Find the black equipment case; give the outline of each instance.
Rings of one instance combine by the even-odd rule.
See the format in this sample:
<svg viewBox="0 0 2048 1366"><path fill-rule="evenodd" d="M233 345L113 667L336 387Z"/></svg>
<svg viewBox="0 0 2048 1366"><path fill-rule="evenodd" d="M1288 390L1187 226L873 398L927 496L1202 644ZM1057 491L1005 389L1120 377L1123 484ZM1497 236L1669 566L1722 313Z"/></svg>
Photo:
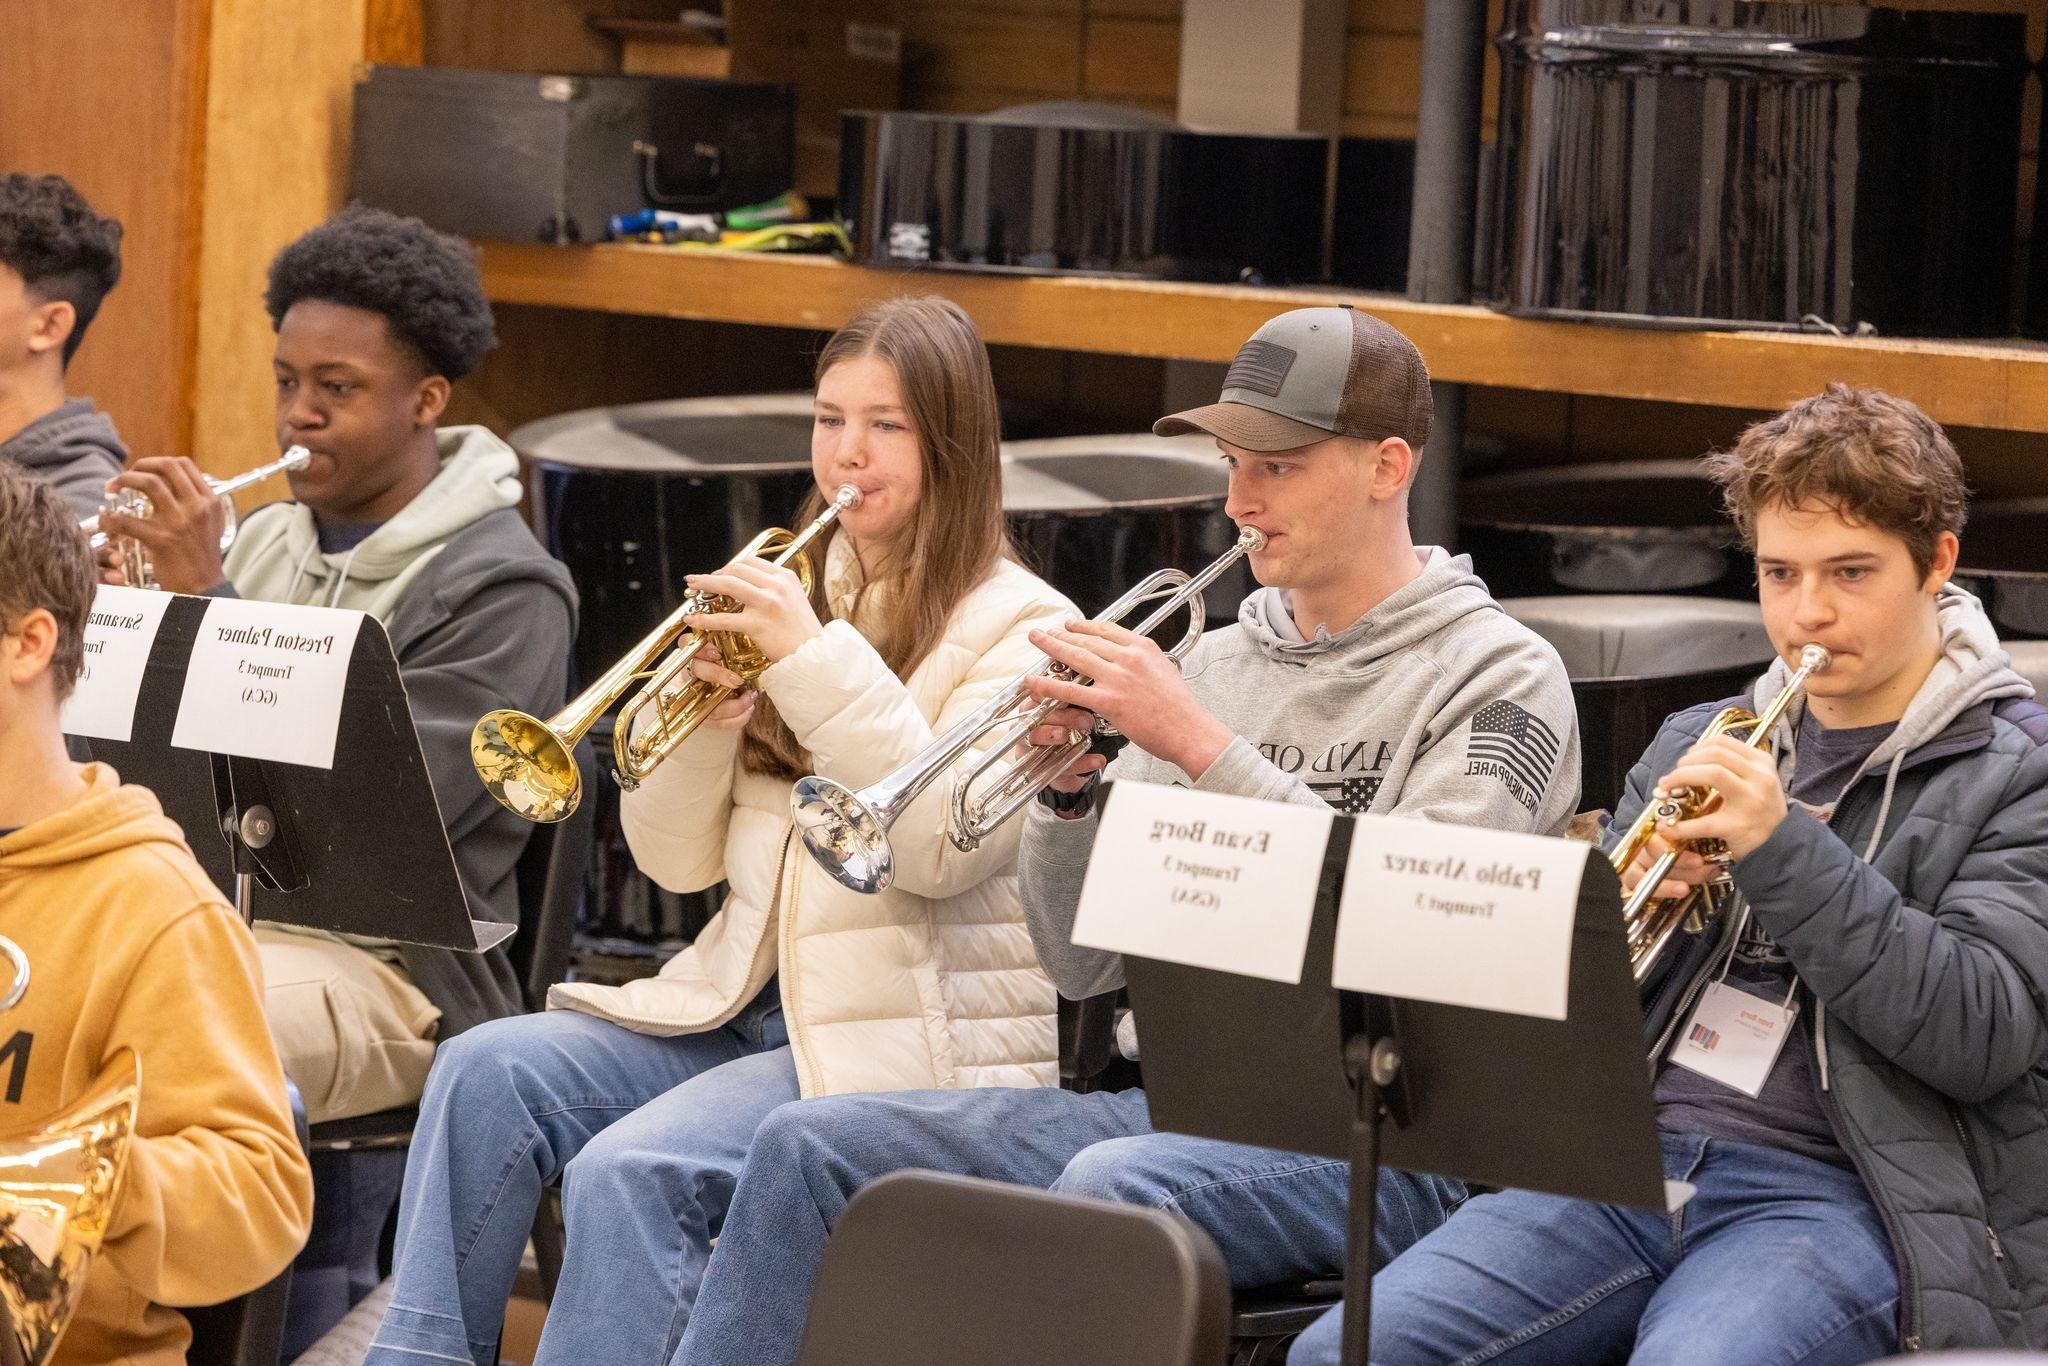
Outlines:
<svg viewBox="0 0 2048 1366"><path fill-rule="evenodd" d="M794 98L789 86L654 76L521 74L372 64L361 68L355 91L350 196L367 204L418 217L436 228L472 237L563 243L605 239L610 217L650 207L707 213L772 199L793 186Z"/></svg>

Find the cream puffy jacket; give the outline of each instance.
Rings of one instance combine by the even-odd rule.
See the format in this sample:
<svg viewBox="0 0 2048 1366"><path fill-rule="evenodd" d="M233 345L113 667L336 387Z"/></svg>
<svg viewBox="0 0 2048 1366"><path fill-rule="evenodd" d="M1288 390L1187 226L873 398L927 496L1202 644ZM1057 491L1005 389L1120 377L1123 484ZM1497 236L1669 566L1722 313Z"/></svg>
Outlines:
<svg viewBox="0 0 2048 1366"><path fill-rule="evenodd" d="M737 733L702 729L622 802L623 827L640 868L666 889L688 892L727 880L731 895L696 940L653 977L618 987L565 983L550 991L549 1008L580 1010L645 1034L674 1035L718 1028L777 976L802 1094L1057 1083L1055 993L1036 959L1020 908L1014 862L1022 822L1008 821L973 854L954 849L944 833L953 785L970 757L925 791L892 828L895 882L878 896L847 891L816 865L792 830L789 780L747 772L739 764ZM841 619L764 673L760 685L813 758L815 771L857 790L894 770L1040 660L1026 632L1074 617L1074 606L1021 566L1006 560L959 605L940 642L905 682L895 677L854 625ZM835 538L827 558L827 593L835 617L846 613L858 592L857 567L843 538Z"/></svg>

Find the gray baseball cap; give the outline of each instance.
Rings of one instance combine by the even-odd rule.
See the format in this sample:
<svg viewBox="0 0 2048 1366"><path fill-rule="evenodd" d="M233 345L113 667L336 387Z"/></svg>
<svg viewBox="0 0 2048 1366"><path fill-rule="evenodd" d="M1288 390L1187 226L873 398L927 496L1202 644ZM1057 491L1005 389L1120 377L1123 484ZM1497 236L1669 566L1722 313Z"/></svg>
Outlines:
<svg viewBox="0 0 2048 1366"><path fill-rule="evenodd" d="M1277 451L1300 447L1341 435L1376 441L1399 436L1419 453L1429 437L1433 410L1428 371L1416 347L1386 322L1347 306L1294 309L1267 322L1241 347L1227 373L1219 402L1163 417L1152 428L1161 436L1205 432L1244 450Z"/></svg>

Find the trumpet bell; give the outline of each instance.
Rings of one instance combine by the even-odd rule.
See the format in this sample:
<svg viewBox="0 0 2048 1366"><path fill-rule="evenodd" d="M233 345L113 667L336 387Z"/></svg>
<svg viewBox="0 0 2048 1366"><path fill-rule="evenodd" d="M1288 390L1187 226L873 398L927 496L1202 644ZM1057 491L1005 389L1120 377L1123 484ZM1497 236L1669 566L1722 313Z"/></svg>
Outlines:
<svg viewBox="0 0 2048 1366"><path fill-rule="evenodd" d="M569 743L544 721L515 709L498 709L478 720L471 736L471 760L489 793L503 805L528 821L550 825L566 819L581 802L582 775Z"/></svg>
<svg viewBox="0 0 2048 1366"><path fill-rule="evenodd" d="M0 1313L4 1313L0 1357L36 1366L49 1362L84 1293L86 1266L103 1242L135 1128L140 1082L140 1062L131 1050L122 1049L86 1094L63 1114L22 1135L0 1140Z"/></svg>
<svg viewBox="0 0 2048 1366"><path fill-rule="evenodd" d="M795 825L812 857L840 884L856 892L875 894L889 887L893 876L893 857L885 823L868 804L844 785L815 774L801 779L792 791L792 812Z"/></svg>

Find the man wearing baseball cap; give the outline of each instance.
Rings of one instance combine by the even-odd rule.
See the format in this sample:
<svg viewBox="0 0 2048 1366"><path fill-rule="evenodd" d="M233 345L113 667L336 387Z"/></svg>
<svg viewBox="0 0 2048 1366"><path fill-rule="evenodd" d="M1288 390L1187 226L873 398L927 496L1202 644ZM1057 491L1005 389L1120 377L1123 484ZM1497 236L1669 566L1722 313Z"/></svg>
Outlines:
<svg viewBox="0 0 2048 1366"><path fill-rule="evenodd" d="M1573 698L1556 652L1505 614L1462 558L1411 542L1406 495L1432 420L1428 373L1414 346L1385 322L1343 306L1291 311L1267 323L1237 352L1218 402L1161 419L1157 433L1208 432L1230 470L1229 517L1266 535L1249 560L1259 584L1232 626L1206 633L1178 669L1154 643L1121 627L1078 620L1032 639L1089 682L1040 678L1036 693L1066 703L1032 739L1049 744L1103 716L1129 739L1108 775L1246 797L1541 833L1560 833L1577 803L1579 762ZM1241 1286L1337 1275L1343 1266L1349 1167L1341 1162L1153 1131L1144 1093L978 1088L823 1098L783 1106L763 1125L673 1364L793 1362L824 1237L852 1194L871 1179L900 1168L936 1169L1170 1209L1206 1228ZM1124 977L1119 955L1075 946L1069 939L1096 833L1091 793L1106 761L1087 755L1029 811L1019 859L1024 907L1041 961L1061 993L1075 1000L1118 988ZM1384 1261L1438 1225L1464 1196L1458 1183L1390 1170L1382 1176L1376 1254Z"/></svg>

